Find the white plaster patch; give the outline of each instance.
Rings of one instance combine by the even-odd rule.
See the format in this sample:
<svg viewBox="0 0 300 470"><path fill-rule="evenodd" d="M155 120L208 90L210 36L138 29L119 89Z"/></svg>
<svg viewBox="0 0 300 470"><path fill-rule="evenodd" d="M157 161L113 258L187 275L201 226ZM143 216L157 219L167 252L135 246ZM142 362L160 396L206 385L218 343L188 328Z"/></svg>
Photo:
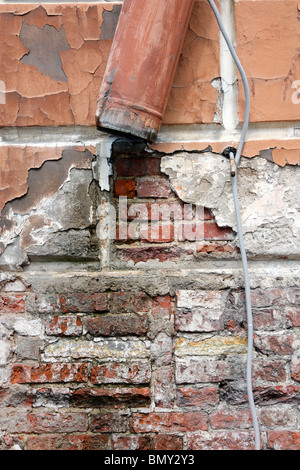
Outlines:
<svg viewBox="0 0 300 470"><path fill-rule="evenodd" d="M243 229L245 236L245 242L247 251L257 255L278 255L282 256L299 255L300 251L300 206L299 179L297 167L287 165L283 169L261 157L256 157L251 159L242 159L238 171L238 188ZM230 167L229 162L225 157L208 152L202 153L190 153L184 152L162 158L161 168L170 178L172 188L183 202L201 205L211 209L218 225L232 227L236 232L236 224L230 177Z"/></svg>

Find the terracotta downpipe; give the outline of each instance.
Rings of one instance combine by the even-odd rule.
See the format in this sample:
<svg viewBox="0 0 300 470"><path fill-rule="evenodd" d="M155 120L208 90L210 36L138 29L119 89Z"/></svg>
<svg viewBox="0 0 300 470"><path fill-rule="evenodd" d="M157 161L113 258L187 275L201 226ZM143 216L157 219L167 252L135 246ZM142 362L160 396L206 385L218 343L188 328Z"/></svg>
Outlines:
<svg viewBox="0 0 300 470"><path fill-rule="evenodd" d="M195 0L124 0L99 96L96 117L97 128L108 131L129 134L151 141L155 140L161 125L185 35Z"/></svg>

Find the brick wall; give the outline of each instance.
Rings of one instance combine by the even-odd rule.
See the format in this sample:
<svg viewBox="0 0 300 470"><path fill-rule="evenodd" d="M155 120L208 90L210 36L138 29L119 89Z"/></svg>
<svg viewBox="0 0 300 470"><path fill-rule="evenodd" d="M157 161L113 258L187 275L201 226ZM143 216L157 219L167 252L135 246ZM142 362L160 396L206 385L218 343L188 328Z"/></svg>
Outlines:
<svg viewBox="0 0 300 470"><path fill-rule="evenodd" d="M246 387L247 323L240 256L231 190L229 163L222 153L227 146L237 144L243 112L243 91L207 1L196 1L158 142L151 144L112 137L94 129L96 102L122 2L15 4L8 2L0 5L1 71L0 112L0 449L49 450L251 450L255 445ZM222 15L247 74L251 92L251 120L239 172L239 189L249 267L254 323L253 388L263 449L300 450L299 383L299 210L298 171L299 159L299 6L296 0L259 1L221 0ZM50 52L47 63L42 59L42 45Z"/></svg>

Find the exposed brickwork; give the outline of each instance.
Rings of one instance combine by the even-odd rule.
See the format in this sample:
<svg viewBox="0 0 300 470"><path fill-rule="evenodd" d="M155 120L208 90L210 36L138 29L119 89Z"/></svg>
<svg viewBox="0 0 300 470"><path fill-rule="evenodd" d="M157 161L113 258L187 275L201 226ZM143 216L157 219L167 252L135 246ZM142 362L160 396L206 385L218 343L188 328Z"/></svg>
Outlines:
<svg viewBox="0 0 300 470"><path fill-rule="evenodd" d="M159 171L161 158L159 155L151 157L143 157L144 164L138 164L136 155L132 154L116 156L115 175L115 202L119 219L116 234L117 259L125 261L144 262L148 260L167 261L175 261L186 258L204 256L218 256L234 254L236 250L230 245L235 236L232 229L218 226L209 210L204 207L196 209L192 204L185 204L178 199L170 186L170 182ZM126 196L128 200L120 202L118 196ZM156 243L160 247L155 247Z"/></svg>
<svg viewBox="0 0 300 470"><path fill-rule="evenodd" d="M6 421L5 447L16 445L29 450L62 448L67 450L118 449L170 450L191 449L250 449L253 445L252 422L247 404L244 363L246 353L241 339L246 333L245 327L233 331L227 328L226 318L229 310L231 316L241 315L241 322L245 320L244 293L235 289L222 291L181 289L174 295L157 295L152 297L144 292L115 291L61 294L56 297L66 299L58 306L64 310L68 304L68 313L58 315L52 306L53 294L40 296L31 292L22 295L25 312L11 310L3 317L15 324L16 336L35 339L39 325L32 320L26 331L19 315L28 315L27 308L32 309L32 294L46 311L40 317L44 334L39 361L24 358L23 362L12 362L9 382L0 389L1 412ZM267 433L262 445L269 449L299 449L296 409L300 398L299 375L299 363L294 355L297 329L290 324L290 309L298 308L298 288L253 289L252 296L256 316L272 304L281 308L281 318L270 318L265 331L261 322L257 323L255 342L257 350L253 372L255 398L262 430ZM99 360L91 355L88 361L81 360L80 341L93 343L94 339L108 337L117 339L119 335L135 342L151 341L151 358L127 358L121 354L118 360L112 360L109 351ZM62 358L55 352L50 363L43 359L48 344L64 336L71 339L74 335L79 338L77 354L71 351L68 363L66 349L61 349ZM91 310L79 313L69 311L79 304L70 300L86 298ZM199 333L210 332L209 340L199 341ZM276 335L278 320L286 334ZM53 405L65 407L63 411L52 411ZM209 320L208 312L213 312L214 321ZM189 341L181 335L189 331Z"/></svg>
<svg viewBox="0 0 300 470"><path fill-rule="evenodd" d="M96 102L120 11L120 1L70 4L0 4L0 144L0 450L164 450L253 450L254 438L246 387L247 321L243 276L234 215L228 161L221 152L230 145L235 147L244 105L240 78L225 79L229 59L220 47L220 32L207 0L196 0L164 119L165 126L157 143L150 144L118 136L114 141L95 127ZM241 167L238 171L245 237L249 258L254 337L252 378L255 403L261 431L261 447L265 450L300 450L299 412L300 394L300 357L299 340L300 312L298 220L299 196L296 168L300 161L299 124L299 2L295 0L237 0L229 14L237 37L237 49L249 80L251 99L251 134L244 147ZM233 121L226 128L228 110ZM222 2L225 17L229 2Z"/></svg>

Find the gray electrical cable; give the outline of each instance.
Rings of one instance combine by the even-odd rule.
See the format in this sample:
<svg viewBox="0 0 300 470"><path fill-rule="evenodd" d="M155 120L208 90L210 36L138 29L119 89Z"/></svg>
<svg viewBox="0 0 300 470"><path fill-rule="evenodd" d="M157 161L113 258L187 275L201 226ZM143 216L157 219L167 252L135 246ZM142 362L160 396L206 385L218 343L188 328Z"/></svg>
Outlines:
<svg viewBox="0 0 300 470"><path fill-rule="evenodd" d="M252 362L253 340L253 324L251 300L250 285L248 271L248 264L243 235L239 203L237 180L237 168L239 164L244 143L249 124L250 104L250 97L249 88L246 76L235 50L225 29L219 12L213 0L208 0L213 10L221 32L225 40L242 78L245 96L245 102L244 123L237 151L235 156L231 152L230 157L233 168L231 176L233 195L236 217L237 229L242 260L244 277L246 302L248 335L247 358L247 368L246 375L248 400L254 428L255 442L255 450L260 450L260 434L258 422L255 409L252 386Z"/></svg>

